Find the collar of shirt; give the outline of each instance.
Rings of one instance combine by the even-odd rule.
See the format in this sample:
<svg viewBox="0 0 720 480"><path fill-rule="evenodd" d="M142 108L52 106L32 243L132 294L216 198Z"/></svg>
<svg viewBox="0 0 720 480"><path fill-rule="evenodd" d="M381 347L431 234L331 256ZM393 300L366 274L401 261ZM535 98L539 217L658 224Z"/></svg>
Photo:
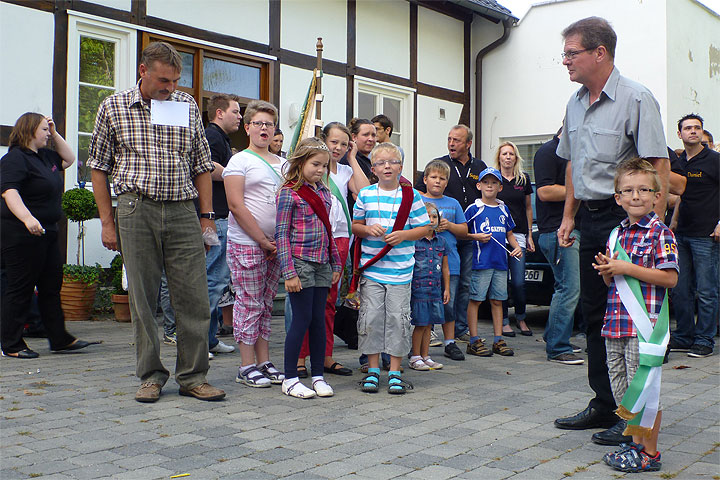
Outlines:
<svg viewBox="0 0 720 480"><path fill-rule="evenodd" d="M218 125L217 124L213 122L209 122L207 128L212 128L218 131L228 143L230 143L230 139L226 132Z"/></svg>
<svg viewBox="0 0 720 480"><path fill-rule="evenodd" d="M136 84L130 91L128 97L128 107L129 107L137 103L144 105L150 106L150 101L145 102L143 98L140 89L140 85L143 79L140 79ZM166 101L177 101L178 97L178 90L174 90L170 95Z"/></svg>
<svg viewBox="0 0 720 480"><path fill-rule="evenodd" d="M617 89L620 78L620 73L618 68L614 67L603 88L602 91L611 101L615 101ZM578 91L576 95L578 100L582 99L585 95L589 95L589 91L587 87L583 86Z"/></svg>
<svg viewBox="0 0 720 480"><path fill-rule="evenodd" d="M632 226L636 226L639 228L648 229L652 227L656 223L659 221L659 218L655 212L651 211L650 213L644 216L639 220L635 223ZM621 227L623 230L631 226L629 222L629 218L626 218L621 221Z"/></svg>

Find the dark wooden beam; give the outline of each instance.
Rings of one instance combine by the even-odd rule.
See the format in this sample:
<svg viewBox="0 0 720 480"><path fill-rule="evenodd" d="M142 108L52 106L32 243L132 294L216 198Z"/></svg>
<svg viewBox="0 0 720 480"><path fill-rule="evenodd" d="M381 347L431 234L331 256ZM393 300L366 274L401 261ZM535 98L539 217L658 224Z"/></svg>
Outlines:
<svg viewBox="0 0 720 480"><path fill-rule="evenodd" d="M356 19L357 9L356 0L347 0L347 33L346 74L346 123L348 123L353 116L354 108L354 79L356 64L356 45L357 17Z"/></svg>
<svg viewBox="0 0 720 480"><path fill-rule="evenodd" d="M417 93L420 95L441 99L461 104L465 104L465 93L445 88L417 82Z"/></svg>
<svg viewBox="0 0 720 480"><path fill-rule="evenodd" d="M278 57L280 63L298 68L309 70L316 68L317 61L317 57L289 50L282 49ZM347 66L343 63L323 58L323 71L325 74L334 75L342 77L346 75Z"/></svg>
<svg viewBox="0 0 720 480"><path fill-rule="evenodd" d="M52 0L2 0L3 2L20 6L31 8L48 12L53 12L55 9L55 2Z"/></svg>
<svg viewBox="0 0 720 480"><path fill-rule="evenodd" d="M471 84L471 21L466 21L464 25L464 96L463 107L460 119L460 123L465 125L470 126L470 104L471 100L470 96Z"/></svg>
<svg viewBox="0 0 720 480"><path fill-rule="evenodd" d="M362 67L355 67L355 74L361 76L368 78L389 83L396 85L412 88L414 86L410 79L372 70Z"/></svg>
<svg viewBox="0 0 720 480"><path fill-rule="evenodd" d="M410 17L409 21L410 31L410 81L412 85L417 86L418 70L418 5L415 3L410 3ZM418 142L417 101L417 93L413 93L412 98L413 103L412 134L413 155L412 160L413 173L417 170L417 160L418 156L417 151Z"/></svg>
<svg viewBox="0 0 720 480"><path fill-rule="evenodd" d="M54 39L53 62L52 97L52 116L58 133L66 138L66 128L67 76L68 54L67 50L68 40L68 19L67 10L72 2L69 1L57 0L54 15ZM64 216L58 223L60 250L64 263L67 257L67 220ZM71 145L75 139L68 139ZM75 163L69 168L77 168Z"/></svg>
<svg viewBox="0 0 720 480"><path fill-rule="evenodd" d="M145 26L147 17L147 0L131 0L131 15L132 19L131 22L135 24Z"/></svg>
<svg viewBox="0 0 720 480"><path fill-rule="evenodd" d="M269 25L270 39L269 54L276 56L280 60L281 54L281 14L282 6L280 0L270 0L269 5ZM280 69L281 61L277 61L271 65L272 70L271 75L272 80L270 101L275 105L279 107L280 97Z"/></svg>
<svg viewBox="0 0 720 480"><path fill-rule="evenodd" d="M67 0L66 5L67 9L69 9L85 13L112 19L129 23L133 23L132 5L130 11L121 10L97 4L82 0Z"/></svg>

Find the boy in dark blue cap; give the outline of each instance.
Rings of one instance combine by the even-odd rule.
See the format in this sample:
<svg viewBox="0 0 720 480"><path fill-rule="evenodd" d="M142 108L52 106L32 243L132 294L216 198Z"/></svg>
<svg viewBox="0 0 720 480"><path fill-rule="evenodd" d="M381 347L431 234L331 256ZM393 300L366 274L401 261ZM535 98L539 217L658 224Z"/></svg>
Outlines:
<svg viewBox="0 0 720 480"><path fill-rule="evenodd" d="M506 344L502 337L502 301L507 299L507 274L508 266L507 251L512 257L519 258L523 253L512 232L515 224L507 208L502 201L497 199L497 195L502 189L502 177L500 172L493 168L487 168L480 173L477 188L482 192L482 199L478 199L465 210L469 233L468 237L473 241L473 256L472 277L470 285L470 298L467 314L471 339L467 349L467 354L488 357L496 353L503 356L511 356L515 353ZM494 337L492 350L487 348L477 334L477 316L480 303L486 299L490 301L494 333ZM506 242L512 247L512 252L505 247Z"/></svg>

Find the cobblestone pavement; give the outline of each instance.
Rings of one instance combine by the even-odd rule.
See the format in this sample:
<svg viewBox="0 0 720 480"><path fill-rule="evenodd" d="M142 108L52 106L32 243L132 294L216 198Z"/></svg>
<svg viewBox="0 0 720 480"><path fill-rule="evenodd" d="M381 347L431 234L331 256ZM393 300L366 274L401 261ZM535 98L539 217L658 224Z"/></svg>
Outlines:
<svg viewBox="0 0 720 480"><path fill-rule="evenodd" d="M188 479L238 478L367 479L413 478L427 480L454 478L477 479L582 479L637 478L720 479L720 357L693 359L675 352L663 369L662 402L665 408L660 443L664 466L661 472L637 475L615 472L601 462L601 455L611 449L590 442L591 431L570 431L553 428L554 418L576 413L586 406L589 396L585 366L567 366L547 362L537 326L535 336L507 339L516 353L515 357L469 358L462 363L443 358L441 347L430 351L446 367L440 371L419 372L406 369L405 377L415 384L415 390L404 396L389 396L384 389L373 395L360 392L357 353L337 343L335 359L355 369L353 377L328 377L337 394L331 398L303 400L282 396L279 385L268 389L253 389L234 383L240 353L220 354L211 363L209 382L227 391L227 400L211 404L179 395L176 383L169 381L158 404L139 404L132 399L140 381L134 377L134 351L131 325L108 321L68 322L68 329L80 338L105 342L75 354L50 354L46 340L29 338L29 345L42 355L38 360L0 359L0 389L1 427L0 478L4 480L33 478L72 479L122 478L129 479L167 478L184 473ZM271 356L277 365L282 365L282 318L275 317ZM175 347L162 345L163 361L172 370ZM490 322L481 324L481 334L490 335ZM582 338L573 341L584 346Z"/></svg>

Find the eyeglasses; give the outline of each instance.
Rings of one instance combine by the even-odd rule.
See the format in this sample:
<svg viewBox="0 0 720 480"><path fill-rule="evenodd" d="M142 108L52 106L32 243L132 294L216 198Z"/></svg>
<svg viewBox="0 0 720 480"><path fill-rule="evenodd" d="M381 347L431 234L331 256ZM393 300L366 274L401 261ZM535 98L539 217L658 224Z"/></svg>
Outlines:
<svg viewBox="0 0 720 480"><path fill-rule="evenodd" d="M588 48L580 50L572 50L567 52L563 52L560 56L564 59L573 60L575 57L581 53L593 50L598 47L594 47L592 48Z"/></svg>
<svg viewBox="0 0 720 480"><path fill-rule="evenodd" d="M402 164L402 160L393 159L395 160L390 160L380 161L373 163L372 166L378 168L382 167L386 164L393 166Z"/></svg>
<svg viewBox="0 0 720 480"><path fill-rule="evenodd" d="M657 190L646 188L641 188L635 189L628 188L620 190L616 193L624 197L631 197L636 191L640 197L645 197L649 196Z"/></svg>
<svg viewBox="0 0 720 480"><path fill-rule="evenodd" d="M263 128L272 129L275 127L275 123L269 122L254 121L250 121L249 123L254 126L258 128Z"/></svg>

